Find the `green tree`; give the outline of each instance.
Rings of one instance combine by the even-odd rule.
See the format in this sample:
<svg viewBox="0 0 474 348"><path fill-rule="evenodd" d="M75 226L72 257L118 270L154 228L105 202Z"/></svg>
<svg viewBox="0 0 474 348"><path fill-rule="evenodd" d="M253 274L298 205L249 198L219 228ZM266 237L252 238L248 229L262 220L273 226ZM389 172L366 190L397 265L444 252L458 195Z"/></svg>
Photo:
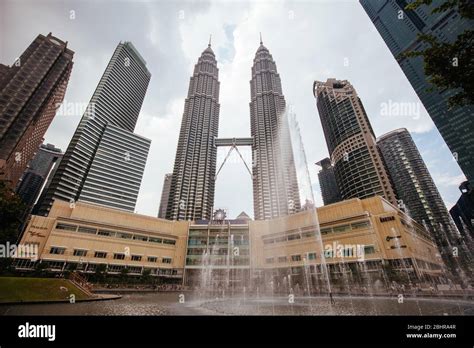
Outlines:
<svg viewBox="0 0 474 348"><path fill-rule="evenodd" d="M466 30L458 36L454 42L450 43L439 41L434 35L422 33L418 35L419 41L427 44L427 48L423 50L412 51L408 50L402 53L401 57L423 57L425 74L429 77L429 81L434 86L428 90L432 91L436 88L441 90L446 89L450 89L457 92L447 100L450 107L460 106L474 104L474 32L471 30ZM432 13L441 13L448 10L454 9L458 11L461 17L469 19L474 19L474 2L471 0L446 0L432 10ZM434 0L417 0L406 6L405 10L409 11L413 11L422 5L431 5Z"/></svg>
<svg viewBox="0 0 474 348"><path fill-rule="evenodd" d="M4 182L0 182L0 244L5 244L6 242L15 243L17 240L19 233L19 229L24 221L26 207L18 195L15 194Z"/></svg>

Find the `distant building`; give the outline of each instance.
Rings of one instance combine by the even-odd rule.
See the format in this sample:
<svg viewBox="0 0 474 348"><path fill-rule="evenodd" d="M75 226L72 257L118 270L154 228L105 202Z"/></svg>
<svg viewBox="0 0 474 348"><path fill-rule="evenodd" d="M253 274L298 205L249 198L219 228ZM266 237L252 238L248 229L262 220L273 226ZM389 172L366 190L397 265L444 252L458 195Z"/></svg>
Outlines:
<svg viewBox="0 0 474 348"><path fill-rule="evenodd" d="M60 149L51 144L42 144L34 157L28 165L28 168L24 174L17 188L17 193L25 204L27 205L29 211L32 209L34 204L40 195L43 187L57 167L58 163L61 161L63 154Z"/></svg>
<svg viewBox="0 0 474 348"><path fill-rule="evenodd" d="M39 215L47 215L55 199L65 200L73 204L79 200L131 211L135 209L136 202L151 141L133 133L151 76L144 60L131 42L120 42L116 48L78 126L51 182L40 204L38 211Z"/></svg>
<svg viewBox="0 0 474 348"><path fill-rule="evenodd" d="M315 164L322 168L318 173L318 177L323 201L324 205L336 203L342 200L339 190L337 186L336 180L333 167L329 158L325 158Z"/></svg>
<svg viewBox="0 0 474 348"><path fill-rule="evenodd" d="M387 171L384 165L382 157L376 143L375 135L362 103L354 87L346 80L329 79L325 82L314 81L313 92L317 102L317 106L331 160L334 165L334 173L342 200L354 198L366 198L378 195L382 196L393 204L397 204L396 197Z"/></svg>
<svg viewBox="0 0 474 348"><path fill-rule="evenodd" d="M7 182L11 188L15 189L27 166L41 145L45 134L55 115L58 107L63 101L73 64L72 60L74 52L67 48L67 44L50 33L46 36L40 34L10 67L0 64L0 180Z"/></svg>
<svg viewBox="0 0 474 348"><path fill-rule="evenodd" d="M448 1L434 1L429 5L421 5L414 11L404 9L412 1L400 0L359 0L363 7L390 50L417 94L457 161L469 181L474 185L474 104L450 109L447 103L448 98L456 93L455 89L441 89L427 90L432 87L424 71L424 62L422 57L413 57L403 58L399 55L406 50L423 50L430 45L421 42L418 36L422 34L428 34L433 36L441 42L454 42L458 36L466 30L473 29L474 20L461 17L458 9L450 9L440 13L432 13L433 9ZM460 60L458 64L463 64Z"/></svg>
<svg viewBox="0 0 474 348"><path fill-rule="evenodd" d="M162 218L165 219L166 217L166 211L168 206L171 184L172 173L167 173L169 174L165 174L162 191L159 209L158 212L158 218Z"/></svg>

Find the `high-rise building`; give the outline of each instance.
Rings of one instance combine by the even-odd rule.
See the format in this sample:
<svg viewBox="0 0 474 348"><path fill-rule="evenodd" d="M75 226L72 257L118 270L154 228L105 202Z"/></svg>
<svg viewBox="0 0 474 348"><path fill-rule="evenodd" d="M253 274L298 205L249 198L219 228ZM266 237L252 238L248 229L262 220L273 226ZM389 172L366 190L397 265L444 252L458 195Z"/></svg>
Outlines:
<svg viewBox="0 0 474 348"><path fill-rule="evenodd" d="M449 263L449 259L452 255L452 247L458 245L459 234L421 156L409 132L404 127L387 133L377 138L377 143L384 159L388 171L390 175L399 200L399 206L417 222L424 225L435 241L444 259Z"/></svg>
<svg viewBox="0 0 474 348"><path fill-rule="evenodd" d="M58 106L62 103L73 64L72 60L74 52L67 48L67 44L49 33L47 36L39 35L10 67L0 65L0 180L6 181L12 188L16 187L28 164L43 142L43 138L56 113Z"/></svg>
<svg viewBox="0 0 474 348"><path fill-rule="evenodd" d="M217 62L210 42L208 47L203 51L196 64L189 85L188 93L185 103L171 183L166 218L172 220L188 220L211 219L214 201L217 149L214 145L214 140L218 135L219 111L220 107L219 100L219 87Z"/></svg>
<svg viewBox="0 0 474 348"><path fill-rule="evenodd" d="M161 218L165 219L166 217L166 212L168 204L171 185L171 183L172 173L167 173L164 178L162 191L159 209L158 212L158 217Z"/></svg>
<svg viewBox="0 0 474 348"><path fill-rule="evenodd" d="M29 162L28 167L19 183L17 190L17 193L28 208L29 212L40 195L42 189L50 176L54 171L63 156L62 150L51 144L42 144L33 159Z"/></svg>
<svg viewBox="0 0 474 348"><path fill-rule="evenodd" d="M346 80L329 79L325 82L315 81L313 87L314 96L317 100L317 106L331 160L334 165L334 172L336 180L342 199L360 198L361 199L378 195L382 196L394 205L398 203L388 174L377 146L375 136L363 105L354 87Z"/></svg>
<svg viewBox="0 0 474 348"><path fill-rule="evenodd" d="M121 42L117 47L96 89L50 184L39 209L39 214L47 215L54 199L59 199L73 202L80 200L127 210L134 210L149 147L150 141L134 134L133 133L151 76L144 60L131 42Z"/></svg>
<svg viewBox="0 0 474 348"><path fill-rule="evenodd" d="M282 89L280 77L277 71L276 64L272 56L261 40L254 59L250 84L251 90L250 115L251 121L251 134L254 140L252 148L253 166L253 188L254 210L255 220L269 219L298 212L301 208L297 178L287 115L286 104Z"/></svg>
<svg viewBox="0 0 474 348"><path fill-rule="evenodd" d="M336 180L333 166L329 158L325 158L315 164L321 167L321 169L318 173L318 177L323 201L324 205L326 205L338 202L342 200Z"/></svg>
<svg viewBox="0 0 474 348"><path fill-rule="evenodd" d="M422 5L413 11L404 9L409 1L403 0L360 0L360 2L377 29L411 84L457 161L469 181L474 184L474 126L474 105L468 105L449 109L447 102L448 98L457 92L452 89L441 89L428 90L431 86L424 71L424 62L422 57L412 57L404 58L399 55L407 50L424 50L428 45L420 41L418 34L428 34L433 36L441 42L454 42L459 34L463 33L467 29L472 29L473 21L460 16L459 11L455 9L450 9L440 13L432 13L432 10L446 1L434 1L429 5Z"/></svg>

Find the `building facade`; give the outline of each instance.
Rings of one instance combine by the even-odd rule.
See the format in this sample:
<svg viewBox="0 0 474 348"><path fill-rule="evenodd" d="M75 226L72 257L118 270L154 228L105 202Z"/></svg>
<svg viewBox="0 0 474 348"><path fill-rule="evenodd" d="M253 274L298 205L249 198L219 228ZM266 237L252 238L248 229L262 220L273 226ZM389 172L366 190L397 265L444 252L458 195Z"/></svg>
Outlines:
<svg viewBox="0 0 474 348"><path fill-rule="evenodd" d="M386 0L380 1L360 0L361 4L405 74L457 161L465 175L472 184L474 177L474 159L472 155L474 151L474 105L468 105L461 107L448 108L447 100L457 92L451 88L440 90L436 88L431 91L427 90L432 87L424 71L423 57L403 58L399 55L407 50L423 50L429 46L418 39L418 34L427 34L431 35L441 42L454 42L459 35L468 29L472 29L474 21L461 17L458 9L450 9L440 13L432 13L432 10L447 1L435 1L429 5L422 5L413 11L404 9L409 2L400 0Z"/></svg>
<svg viewBox="0 0 474 348"><path fill-rule="evenodd" d="M42 144L32 160L28 163L28 168L24 174L19 184L16 192L27 206L29 211L31 210L34 204L40 195L43 187L48 180L50 176L55 170L63 155L62 151L51 144Z"/></svg>
<svg viewBox="0 0 474 348"><path fill-rule="evenodd" d="M28 164L38 150L43 141L44 136L56 113L57 109L63 100L72 69L74 52L67 48L67 44L50 33L46 36L40 34L10 67L3 65L0 71L0 180L6 181L11 187L15 189Z"/></svg>
<svg viewBox="0 0 474 348"><path fill-rule="evenodd" d="M314 81L313 92L317 102L317 106L331 160L334 165L334 171L336 180L342 199L365 198L380 195L393 204L397 204L396 198L389 175L384 165L382 157L377 147L374 133L362 103L353 86L346 80L329 79L325 82Z"/></svg>
<svg viewBox="0 0 474 348"><path fill-rule="evenodd" d="M178 143L172 176L166 218L172 220L184 220L207 219L211 217L214 203L215 181L217 154L217 149L214 145L214 139L218 136L219 114L219 92L220 84L218 80L218 70L215 55L209 42L208 47L203 51L194 68L193 75L190 79L188 93L185 103Z"/></svg>
<svg viewBox="0 0 474 348"><path fill-rule="evenodd" d="M231 290L253 289L283 291L285 282L302 288L309 282L313 291L327 291L324 279L325 266L329 270L333 284L337 284L345 272L368 282L388 285L385 268L415 282L443 282L442 261L435 243L423 226L378 195L367 199L351 199L319 208L269 220L250 220L245 214L235 220L171 221L132 213L89 203L79 202L73 208L68 202L56 200L48 217L32 216L19 245L36 245L38 252L37 258L17 258L16 265L17 269L31 270L37 262L45 262L47 271L56 272L77 270L86 274L94 273L101 264L108 274L118 274L126 267L130 275L138 275L149 269L152 276L162 277L164 281L219 291L224 288Z"/></svg>
<svg viewBox="0 0 474 348"><path fill-rule="evenodd" d="M136 203L136 198L143 173L144 162L148 153L149 141L133 134L137 120L151 76L143 59L131 42L123 42L117 46L78 126L39 207L39 214L47 215L55 199L65 200L72 203L82 200L99 203L109 206L133 211Z"/></svg>
<svg viewBox="0 0 474 348"><path fill-rule="evenodd" d="M325 158L315 164L321 167L321 169L318 173L319 184L324 205L326 205L339 202L341 199L340 193L337 184L335 176L334 169L329 158Z"/></svg>
<svg viewBox="0 0 474 348"><path fill-rule="evenodd" d="M86 274L95 273L99 265L105 265L107 274L119 274L124 268L128 269L130 275L140 275L146 269L150 270L150 274L170 282L182 280L185 258L186 244L188 229L188 222L174 222L136 214L95 204L78 201L73 207L66 201L56 200L48 216L37 216L33 215L22 238L22 244L33 244L37 246L40 260L47 263L49 271L60 272L67 270L77 270ZM24 259L18 265L18 269L28 269L31 265L31 260Z"/></svg>
<svg viewBox="0 0 474 348"><path fill-rule="evenodd" d="M168 204L171 185L171 183L172 173L167 173L164 178L162 191L158 213L158 218L162 218L165 219L166 217L166 212Z"/></svg>
<svg viewBox="0 0 474 348"><path fill-rule="evenodd" d="M250 110L251 132L254 142L252 148L253 170L253 191L254 215L256 220L269 219L294 213L299 211L301 207L295 164L289 128L285 99L282 91L281 80L277 70L276 64L271 54L261 41L253 62L252 77L250 82L251 94Z"/></svg>

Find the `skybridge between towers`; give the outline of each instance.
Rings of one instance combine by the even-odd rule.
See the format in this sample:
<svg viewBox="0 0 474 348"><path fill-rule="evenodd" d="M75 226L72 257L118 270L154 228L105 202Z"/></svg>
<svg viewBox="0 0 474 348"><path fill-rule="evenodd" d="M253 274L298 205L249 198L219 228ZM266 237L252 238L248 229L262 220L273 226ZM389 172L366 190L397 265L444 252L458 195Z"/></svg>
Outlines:
<svg viewBox="0 0 474 348"><path fill-rule="evenodd" d="M219 173L223 167L233 150L235 149L242 160L245 166L251 177L252 177L252 172L250 168L244 159L241 153L238 148L242 146L253 146L253 137L244 137L242 138L214 138L214 146L217 147L230 147L230 148L223 162L216 173L215 177L215 181Z"/></svg>

